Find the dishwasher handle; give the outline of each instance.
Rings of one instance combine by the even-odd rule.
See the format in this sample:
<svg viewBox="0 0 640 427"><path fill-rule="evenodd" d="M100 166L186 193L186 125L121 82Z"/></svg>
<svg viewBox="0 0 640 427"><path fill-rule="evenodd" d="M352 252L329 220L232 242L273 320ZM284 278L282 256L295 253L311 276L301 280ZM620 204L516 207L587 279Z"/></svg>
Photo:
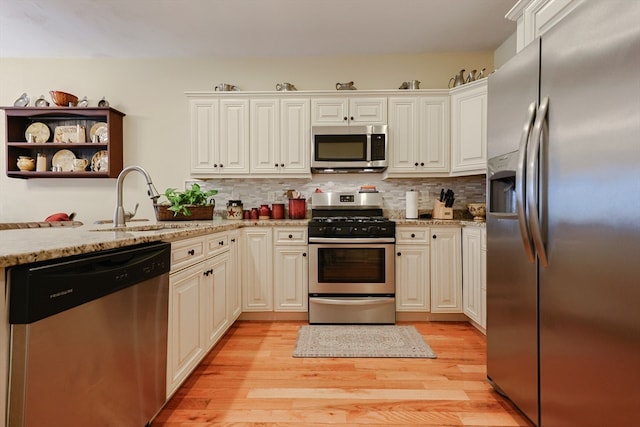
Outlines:
<svg viewBox="0 0 640 427"><path fill-rule="evenodd" d="M9 320L11 324L29 324L104 296L163 274L168 275L170 264L170 244L163 242L148 244L103 251L95 253L12 267L8 272L10 298L9 311Z"/></svg>

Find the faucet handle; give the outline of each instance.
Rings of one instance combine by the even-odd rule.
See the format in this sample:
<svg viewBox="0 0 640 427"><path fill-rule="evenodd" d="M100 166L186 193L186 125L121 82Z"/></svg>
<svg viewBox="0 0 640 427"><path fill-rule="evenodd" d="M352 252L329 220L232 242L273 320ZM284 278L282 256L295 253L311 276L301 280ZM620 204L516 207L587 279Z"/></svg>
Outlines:
<svg viewBox="0 0 640 427"><path fill-rule="evenodd" d="M125 222L133 218L135 215L139 206L139 203L136 203L133 212L125 212L124 216L125 218Z"/></svg>

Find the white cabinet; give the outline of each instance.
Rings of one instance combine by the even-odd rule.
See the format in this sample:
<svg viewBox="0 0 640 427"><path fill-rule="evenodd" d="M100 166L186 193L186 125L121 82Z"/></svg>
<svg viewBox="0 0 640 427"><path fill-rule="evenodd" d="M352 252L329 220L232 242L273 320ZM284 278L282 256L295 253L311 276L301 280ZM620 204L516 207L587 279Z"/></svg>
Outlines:
<svg viewBox="0 0 640 427"><path fill-rule="evenodd" d="M295 311L304 312L308 311L308 262L307 227L274 227L274 287L275 311Z"/></svg>
<svg viewBox="0 0 640 427"><path fill-rule="evenodd" d="M431 276L431 312L438 313L462 313L462 307L461 249L461 232L459 227L433 226L430 230L431 237L430 246Z"/></svg>
<svg viewBox="0 0 640 427"><path fill-rule="evenodd" d="M310 98L288 98L252 98L250 102L250 171L253 176L263 175L267 176L282 175L306 177L310 175L309 161L310 139Z"/></svg>
<svg viewBox="0 0 640 427"><path fill-rule="evenodd" d="M334 125L341 126L375 124L387 124L387 101L386 97L364 97L347 96L343 97L316 97L311 99L311 106L312 112L311 125Z"/></svg>
<svg viewBox="0 0 640 427"><path fill-rule="evenodd" d="M191 98L189 101L191 165L191 173L195 176L249 174L249 100L245 98Z"/></svg>
<svg viewBox="0 0 640 427"><path fill-rule="evenodd" d="M481 229L476 227L463 227L462 232L462 268L463 290L463 313L478 325L482 325L483 312L482 303L482 277L483 273L481 257Z"/></svg>
<svg viewBox="0 0 640 427"><path fill-rule="evenodd" d="M241 256L240 249L241 247L240 230L236 229L229 232L229 278L229 287L227 296L228 302L228 311L230 318L230 322L232 323L240 316L242 309L242 301L241 297L242 293L241 288Z"/></svg>
<svg viewBox="0 0 640 427"><path fill-rule="evenodd" d="M450 168L449 159L450 147L449 126L449 95L417 96L404 96L390 97L388 103L389 116L390 160L387 172L387 177L407 177L433 175L447 176Z"/></svg>
<svg viewBox="0 0 640 427"><path fill-rule="evenodd" d="M242 229L242 243L241 247L242 259L242 312L261 311L273 311L273 262L272 232L271 228L265 227L251 227Z"/></svg>
<svg viewBox="0 0 640 427"><path fill-rule="evenodd" d="M426 312L430 311L430 280L429 227L415 227L397 226L396 232L396 311Z"/></svg>
<svg viewBox="0 0 640 427"><path fill-rule="evenodd" d="M487 78L467 84L451 90L451 175L461 175L482 174L486 173L487 160L486 156L487 134Z"/></svg>
<svg viewBox="0 0 640 427"><path fill-rule="evenodd" d="M168 345L167 360L167 397L171 396L207 353L223 335L239 314L239 310L234 308L238 303L238 286L233 281L233 260L229 233L224 232L210 235L191 238L173 242L171 253L171 269L169 279Z"/></svg>
<svg viewBox="0 0 640 427"><path fill-rule="evenodd" d="M481 229L481 257L480 255L481 263L481 325L486 331L487 323L487 272L486 268L487 262L487 245L486 228Z"/></svg>
<svg viewBox="0 0 640 427"><path fill-rule="evenodd" d="M506 18L517 22L516 39L516 51L518 52L530 43L536 38L542 35L564 18L581 0L519 0L506 15Z"/></svg>

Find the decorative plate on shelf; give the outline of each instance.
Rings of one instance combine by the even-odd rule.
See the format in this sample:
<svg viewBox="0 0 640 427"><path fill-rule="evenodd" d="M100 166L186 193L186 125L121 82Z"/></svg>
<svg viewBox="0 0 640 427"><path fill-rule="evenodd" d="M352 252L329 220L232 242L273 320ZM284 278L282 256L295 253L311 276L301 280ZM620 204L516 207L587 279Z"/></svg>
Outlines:
<svg viewBox="0 0 640 427"><path fill-rule="evenodd" d="M105 150L101 150L94 154L91 161L91 170L97 172L103 172L108 171L108 152Z"/></svg>
<svg viewBox="0 0 640 427"><path fill-rule="evenodd" d="M47 125L43 123L39 122L34 122L27 127L25 134L25 139L29 142L29 134L33 135L33 142L39 143L43 143L49 140L50 135L50 131Z"/></svg>
<svg viewBox="0 0 640 427"><path fill-rule="evenodd" d="M85 126L81 125L76 125L74 126L56 126L54 133L54 143L86 143L86 137Z"/></svg>
<svg viewBox="0 0 640 427"><path fill-rule="evenodd" d="M59 166L63 172L73 171L73 160L77 158L72 151L65 149L63 149L58 151L53 155L52 160L52 166Z"/></svg>
<svg viewBox="0 0 640 427"><path fill-rule="evenodd" d="M93 142L93 139L94 135L98 135L99 139L99 142L107 142L108 140L108 130L107 123L103 122L98 122L91 127L90 132L90 137Z"/></svg>

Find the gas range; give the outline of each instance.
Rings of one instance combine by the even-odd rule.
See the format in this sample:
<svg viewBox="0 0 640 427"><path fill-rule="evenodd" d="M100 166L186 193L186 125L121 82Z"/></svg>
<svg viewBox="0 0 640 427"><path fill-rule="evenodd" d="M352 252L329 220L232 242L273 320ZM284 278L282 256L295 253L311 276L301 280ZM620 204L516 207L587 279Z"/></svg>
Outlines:
<svg viewBox="0 0 640 427"><path fill-rule="evenodd" d="M315 193L312 199L312 218L309 223L309 232L310 242L320 237L329 238L335 237L344 238L383 238L387 241L395 236L395 223L383 216L382 199L380 193Z"/></svg>

